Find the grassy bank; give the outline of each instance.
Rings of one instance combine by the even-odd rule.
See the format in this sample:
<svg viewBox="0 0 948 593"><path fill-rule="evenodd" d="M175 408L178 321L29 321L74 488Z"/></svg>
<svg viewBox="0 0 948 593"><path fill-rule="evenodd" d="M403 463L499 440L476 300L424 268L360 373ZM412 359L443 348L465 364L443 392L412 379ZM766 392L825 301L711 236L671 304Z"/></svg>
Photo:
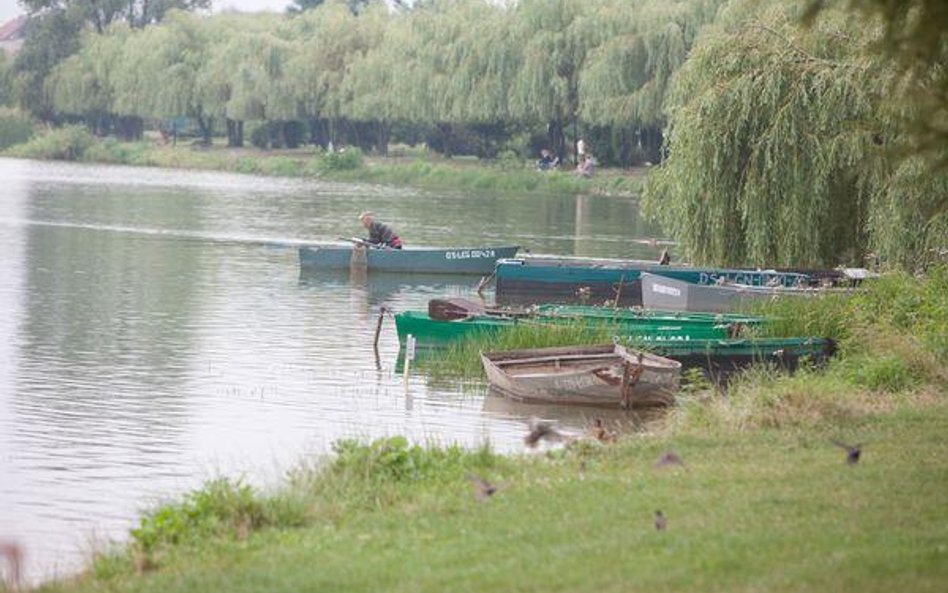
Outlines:
<svg viewBox="0 0 948 593"><path fill-rule="evenodd" d="M402 591L761 591L887 591L943 591L948 581L948 446L948 399L944 327L948 327L948 272L941 269L925 280L896 276L882 280L856 300L813 302L784 328L834 328L843 354L826 369L786 377L755 370L732 385L725 398L711 390L684 394L659 434L629 436L609 445L587 438L540 455L498 456L489 450L416 447L397 437L368 444L341 442L327 462L296 470L277 493L265 493L222 480L145 516L128 546L96 559L88 573L73 581L46 585L48 591ZM467 476L479 475L500 486L496 494L481 501ZM680 453L687 465L656 470L654 461L668 449ZM845 452L831 440L864 444L861 461L847 465ZM652 524L656 508L668 517L668 529L659 533ZM538 346L541 337L520 336Z"/></svg>
<svg viewBox="0 0 948 593"><path fill-rule="evenodd" d="M365 157L356 149L330 154L309 148L270 151L253 148L230 148L219 145L200 147L182 141L176 146L151 141L127 142L93 137L81 127L67 127L50 131L27 142L7 149L0 154L13 157L221 171L250 174L413 186L434 189L451 189L551 194L583 194L638 195L644 178L643 171L600 170L592 178L579 178L567 171L544 172L535 170L532 161L504 159L492 161L464 158L446 159L419 149L396 151L392 157Z"/></svg>
<svg viewBox="0 0 948 593"><path fill-rule="evenodd" d="M628 439L610 447L588 444L531 458L500 458L488 452L416 449L396 440L365 446L347 445L324 471L302 472L281 496L252 495L253 504L234 505L220 484L191 498L214 497L217 502L166 507L147 520L131 550L97 561L93 571L75 581L46 586L47 591L434 591L761 591L833 590L838 591L942 591L948 579L948 522L943 515L948 493L948 409L941 403L923 407L907 405L845 423L827 422L801 430L761 430L748 433L688 431L652 438ZM832 437L868 442L859 465L846 465L844 452L829 443ZM478 499L465 475L471 471L501 485L499 491L485 502ZM687 468L653 469L655 458L671 447L683 457ZM658 533L651 522L657 508L668 517L668 530Z"/></svg>

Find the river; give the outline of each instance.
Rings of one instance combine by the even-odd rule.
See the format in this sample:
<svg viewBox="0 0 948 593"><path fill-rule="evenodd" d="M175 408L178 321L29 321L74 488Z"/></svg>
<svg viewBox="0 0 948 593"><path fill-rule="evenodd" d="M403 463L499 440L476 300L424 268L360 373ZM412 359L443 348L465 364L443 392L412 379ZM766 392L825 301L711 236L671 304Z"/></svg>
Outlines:
<svg viewBox="0 0 948 593"><path fill-rule="evenodd" d="M296 247L362 233L356 214L372 209L410 245L455 246L517 244L534 253L657 258L657 248L632 241L652 237L657 232L640 219L636 202L627 198L523 195L435 191L215 173L0 159L0 493L0 539L15 540L25 549L30 581L70 574L107 541L122 540L140 512L218 475L239 476L264 488L300 460L326 454L336 439L404 435L416 442L473 446L489 441L499 451L523 452L524 420L531 415L556 415L485 396L485 388L410 376L407 386L394 370L399 346L391 319L383 323L378 360L371 345L380 305L396 310L423 308L430 297L471 295L478 278L377 276L361 280L338 274L300 276ZM566 415L562 421L581 427L582 418Z"/></svg>

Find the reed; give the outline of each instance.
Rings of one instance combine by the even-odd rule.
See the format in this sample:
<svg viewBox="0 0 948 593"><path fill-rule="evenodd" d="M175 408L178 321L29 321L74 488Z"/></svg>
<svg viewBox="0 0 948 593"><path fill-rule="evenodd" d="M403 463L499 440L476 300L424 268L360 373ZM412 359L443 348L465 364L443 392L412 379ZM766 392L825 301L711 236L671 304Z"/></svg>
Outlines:
<svg viewBox="0 0 948 593"><path fill-rule="evenodd" d="M481 352L525 349L562 346L609 343L616 333L615 328L609 324L571 323L554 325L518 324L487 334L476 334L440 350L434 350L424 354L418 360L417 370L439 377L450 377L460 379L481 378L483 374L480 358Z"/></svg>

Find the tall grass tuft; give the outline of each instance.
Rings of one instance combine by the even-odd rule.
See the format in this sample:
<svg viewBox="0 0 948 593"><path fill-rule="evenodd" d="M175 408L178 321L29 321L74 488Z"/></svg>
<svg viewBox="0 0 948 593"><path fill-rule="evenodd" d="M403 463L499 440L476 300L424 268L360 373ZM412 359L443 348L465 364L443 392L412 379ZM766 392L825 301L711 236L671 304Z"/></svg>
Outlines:
<svg viewBox="0 0 948 593"><path fill-rule="evenodd" d="M725 398L706 398L700 403L686 403L673 418L672 429L743 430L760 428L812 425L828 421L845 421L890 408L905 400L918 397L944 399L948 392L948 268L931 269L925 277L891 274L867 284L865 289L851 295L833 295L812 299L784 299L756 308L755 312L775 318L763 331L777 336L816 335L838 340L839 354L825 369L800 372L791 377L755 370L745 373L730 384Z"/></svg>
<svg viewBox="0 0 948 593"><path fill-rule="evenodd" d="M610 342L616 333L615 328L608 324L567 323L560 325L518 324L487 334L477 334L456 343L443 350L433 352L419 360L418 367L436 377L475 378L482 376L480 352L514 350L575 345L601 344Z"/></svg>

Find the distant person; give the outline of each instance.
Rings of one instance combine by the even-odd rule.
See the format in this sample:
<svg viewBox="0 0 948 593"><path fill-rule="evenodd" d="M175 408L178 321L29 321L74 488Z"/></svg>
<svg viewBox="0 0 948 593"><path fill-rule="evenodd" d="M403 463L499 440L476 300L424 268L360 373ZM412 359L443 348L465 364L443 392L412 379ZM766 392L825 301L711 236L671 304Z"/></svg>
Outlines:
<svg viewBox="0 0 948 593"><path fill-rule="evenodd" d="M658 265L662 266L666 266L670 264L670 255L667 249L663 249L659 258Z"/></svg>
<svg viewBox="0 0 948 593"><path fill-rule="evenodd" d="M540 158L537 162L537 168L540 170L548 170L555 169L559 163L559 159L553 155L551 151L547 149L542 149Z"/></svg>
<svg viewBox="0 0 948 593"><path fill-rule="evenodd" d="M402 249L402 242L396 233L388 226L375 220L375 214L372 212L364 212L359 215L359 219L362 224L369 232L369 237L368 242L378 246L394 249Z"/></svg>
<svg viewBox="0 0 948 593"><path fill-rule="evenodd" d="M593 168L595 164L595 161L591 155L585 155L580 161L576 168L575 173L577 176L586 177L591 177L593 172Z"/></svg>
<svg viewBox="0 0 948 593"><path fill-rule="evenodd" d="M583 139L579 139L576 146L577 158L577 164L582 162L586 155L586 144Z"/></svg>

